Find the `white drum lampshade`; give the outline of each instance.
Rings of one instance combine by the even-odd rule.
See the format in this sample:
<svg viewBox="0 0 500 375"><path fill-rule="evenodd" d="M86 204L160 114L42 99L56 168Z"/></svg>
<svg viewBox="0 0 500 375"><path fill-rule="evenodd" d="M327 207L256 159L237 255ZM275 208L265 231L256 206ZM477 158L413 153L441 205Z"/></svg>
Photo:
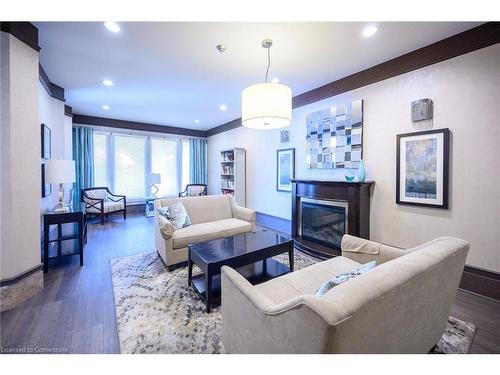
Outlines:
<svg viewBox="0 0 500 375"><path fill-rule="evenodd" d="M278 83L261 83L247 87L242 93L242 122L243 126L254 129L279 129L290 125L292 116L292 91L288 86Z"/></svg>
<svg viewBox="0 0 500 375"><path fill-rule="evenodd" d="M46 183L56 183L60 184L65 183L71 183L75 182L75 163L73 160L51 159L47 161Z"/></svg>

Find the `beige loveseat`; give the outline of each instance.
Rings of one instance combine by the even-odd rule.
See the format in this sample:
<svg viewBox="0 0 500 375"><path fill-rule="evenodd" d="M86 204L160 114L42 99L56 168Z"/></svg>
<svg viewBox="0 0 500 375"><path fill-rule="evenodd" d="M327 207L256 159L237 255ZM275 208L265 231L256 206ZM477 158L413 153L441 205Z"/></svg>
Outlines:
<svg viewBox="0 0 500 375"><path fill-rule="evenodd" d="M183 263L187 261L188 245L218 238L226 237L253 231L255 227L256 214L254 210L239 206L235 202L233 197L220 195L161 199L155 200L155 241L156 249L161 258L170 270ZM186 227L177 230L165 217L159 214L157 208L173 204L180 200L185 207L192 224Z"/></svg>
<svg viewBox="0 0 500 375"><path fill-rule="evenodd" d="M318 263L259 285L253 286L234 270L228 267L222 267L222 293L223 343L228 353L427 353L438 341L443 334L461 277L469 247L468 243L459 239L442 237L406 251L396 248L346 235L342 242L342 256ZM324 281L336 275L350 270L371 260L377 260L377 266L366 273L334 287L320 298L312 296Z"/></svg>

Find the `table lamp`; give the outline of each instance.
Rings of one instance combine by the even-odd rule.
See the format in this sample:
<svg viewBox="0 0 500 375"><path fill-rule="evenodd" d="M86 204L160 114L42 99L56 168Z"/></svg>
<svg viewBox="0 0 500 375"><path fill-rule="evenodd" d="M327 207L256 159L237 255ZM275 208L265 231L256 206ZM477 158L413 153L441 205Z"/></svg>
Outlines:
<svg viewBox="0 0 500 375"><path fill-rule="evenodd" d="M151 175L152 191L152 195L156 197L157 194L159 190L156 184L161 184L161 174L159 173L152 173ZM154 191L152 190L155 189Z"/></svg>
<svg viewBox="0 0 500 375"><path fill-rule="evenodd" d="M46 182L49 183L59 184L58 203L55 210L57 212L68 212L69 210L68 206L64 202L64 188L63 184L68 183L75 183L75 162L72 160L52 159L47 161L47 169Z"/></svg>

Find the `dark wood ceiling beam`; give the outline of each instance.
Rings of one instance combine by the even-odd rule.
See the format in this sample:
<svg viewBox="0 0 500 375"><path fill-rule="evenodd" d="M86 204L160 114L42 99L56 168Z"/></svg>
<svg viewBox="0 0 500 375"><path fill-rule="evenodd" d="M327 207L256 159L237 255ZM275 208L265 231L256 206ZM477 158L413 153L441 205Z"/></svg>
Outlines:
<svg viewBox="0 0 500 375"><path fill-rule="evenodd" d="M73 123L76 124L88 125L123 129L159 133L199 137L206 137L206 131L191 129L169 126L138 122L91 116L77 114L73 114Z"/></svg>
<svg viewBox="0 0 500 375"><path fill-rule="evenodd" d="M40 63L39 65L39 79L42 84L42 85L50 96L61 101L65 102L65 89L51 82L49 78Z"/></svg>
<svg viewBox="0 0 500 375"><path fill-rule="evenodd" d="M8 33L14 36L21 41L30 47L37 51L41 51L38 42L38 30L32 23L28 22L0 22L0 31Z"/></svg>

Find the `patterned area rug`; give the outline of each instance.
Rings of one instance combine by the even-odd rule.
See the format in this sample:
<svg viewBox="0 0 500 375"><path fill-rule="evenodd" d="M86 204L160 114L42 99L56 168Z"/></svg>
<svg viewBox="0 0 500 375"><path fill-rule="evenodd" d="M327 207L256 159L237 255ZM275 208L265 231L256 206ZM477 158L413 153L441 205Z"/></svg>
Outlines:
<svg viewBox="0 0 500 375"><path fill-rule="evenodd" d="M204 304L191 288L187 288L187 267L181 268L169 273L155 251L112 260L111 265L117 324L121 353L225 353L221 337L222 316L219 308L214 308L210 314L206 314ZM445 332L439 342L435 353L468 353L475 333L475 326L450 316ZM295 252L295 269L304 268L318 261L301 253ZM288 264L287 255L283 254L276 259Z"/></svg>

